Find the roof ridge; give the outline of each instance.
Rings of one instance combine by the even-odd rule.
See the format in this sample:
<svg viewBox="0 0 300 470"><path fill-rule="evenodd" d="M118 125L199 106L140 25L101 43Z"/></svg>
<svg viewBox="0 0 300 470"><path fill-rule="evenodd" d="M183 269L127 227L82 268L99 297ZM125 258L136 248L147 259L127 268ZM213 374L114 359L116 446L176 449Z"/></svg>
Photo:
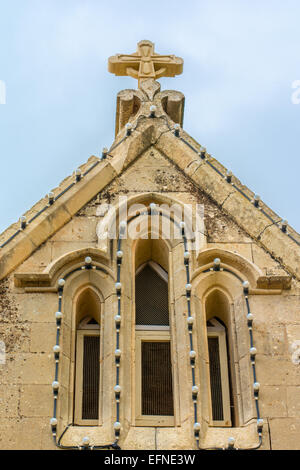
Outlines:
<svg viewBox="0 0 300 470"><path fill-rule="evenodd" d="M245 185L234 175L230 171L230 181L228 177L228 169L216 159L206 152L206 149L203 147L184 131L183 130L184 138L179 134L176 136L183 142L191 148L204 162L208 163L211 167L230 184L242 194L245 198L254 203L256 194ZM283 229L277 225L285 220L281 217L265 203L259 199L259 205L256 207L270 219L271 225L276 225L292 239L296 243L300 246L300 234L287 223ZM194 147L188 140L194 141L199 148Z"/></svg>
<svg viewBox="0 0 300 470"><path fill-rule="evenodd" d="M30 223L34 220L49 207L49 199L47 195L38 201L29 209L21 216L26 218L26 224ZM77 170L74 170L72 174L66 177L60 182L58 186L52 189L48 194L53 193L53 200L56 201L63 194L74 185L76 181L74 177ZM0 248L2 248L12 239L20 232L20 223L14 222L6 229L0 234ZM86 171L90 171L97 164L102 160L98 157L91 155L85 163L81 164L78 168L84 175ZM92 164L91 168L88 164Z"/></svg>
<svg viewBox="0 0 300 470"><path fill-rule="evenodd" d="M14 254L14 243L10 251L0 252L1 261L7 265L10 256L20 259L31 254L42 243L47 239L48 230L58 229L60 224L66 223L79 209L78 198L73 201L74 191L69 195L66 194L101 162L106 161L106 165L101 166L100 173L101 178L99 181L99 172L92 173L83 186L78 186L79 197L83 205L88 202L88 198L95 191L103 189L110 179L122 173L129 163L133 161L147 145L154 145L164 153L165 148L172 155L168 157L173 159L175 164L181 168L194 182L198 186L204 184L203 190L212 196L222 209L226 212L242 210L237 198L239 194L251 203L252 209L248 208L248 214L255 219L255 209L265 217L265 223L256 224L258 229L254 236L252 228L248 227L247 233L263 245L270 244L269 252L272 254L273 243L269 228L275 225L278 230L278 241L283 244L286 236L300 247L300 235L290 226L282 224L282 219L263 202L255 200L255 194L236 177L229 173L220 162L207 153L205 149L190 136L177 124L164 123L169 128L153 140L155 132L153 125L153 117L142 121L140 116L136 119L135 126L125 127L125 133L119 134L109 150L104 149L101 157L92 156L79 167L79 174L74 173L63 180L52 192L52 204L46 196L39 201L29 210L25 214L26 219L21 226L16 223L13 224L0 235L0 249L4 248L15 238L20 234L20 239L16 242L19 249L27 251L20 256L18 251ZM177 145L173 137L171 141L167 142L171 133L181 143L181 152L185 145L197 156L194 160L191 153L185 158L180 154L181 159L176 158L171 149L176 150ZM64 216L53 225L53 211L46 211L62 196L62 204L57 207L64 211ZM36 231L37 224L33 224L32 228L26 231L27 226L31 227L31 222L36 221L44 211L47 215L39 221L43 227L43 232L39 237ZM244 228L247 221L243 214L236 213L234 219L237 223L241 223ZM212 169L218 176L215 184L205 169L204 165ZM218 193L218 188L223 185L222 180L225 184L230 184L235 191L222 190L222 194ZM125 140L127 143L121 153L115 151ZM280 248L276 247L277 257L281 256ZM91 179L97 181L88 189ZM24 246L18 246L27 241L26 250ZM113 157L110 161L105 160L107 156ZM143 115L143 118L151 117ZM158 120L163 116L157 116ZM134 135L138 138L136 142ZM136 145L140 147L138 151ZM70 202L65 203L66 199ZM266 219L270 221L269 225Z"/></svg>

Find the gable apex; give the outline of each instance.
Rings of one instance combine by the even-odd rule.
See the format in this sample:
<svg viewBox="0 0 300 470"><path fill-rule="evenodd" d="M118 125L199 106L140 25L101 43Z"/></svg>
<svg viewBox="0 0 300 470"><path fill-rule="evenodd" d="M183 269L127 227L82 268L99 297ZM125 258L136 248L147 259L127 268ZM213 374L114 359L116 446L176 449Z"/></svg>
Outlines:
<svg viewBox="0 0 300 470"><path fill-rule="evenodd" d="M129 128L121 130L111 148L102 158L92 157L81 168L82 177L77 183L74 175L67 177L55 191L53 204L49 204L47 198L43 198L26 214L28 222L26 228L20 229L15 223L0 236L0 280L5 277L32 254L37 248L62 227L83 207L109 184L150 147L154 146L161 154L187 176L194 185L205 193L251 237L275 259L279 261L290 274L300 280L300 235L289 226L285 232L281 227L281 218L262 202L256 207L254 200L255 194L246 187L233 175L228 182L226 168L211 156L190 136L179 126L174 126L174 123L162 107L153 118L149 110L151 102L143 103L143 113L139 112Z"/></svg>

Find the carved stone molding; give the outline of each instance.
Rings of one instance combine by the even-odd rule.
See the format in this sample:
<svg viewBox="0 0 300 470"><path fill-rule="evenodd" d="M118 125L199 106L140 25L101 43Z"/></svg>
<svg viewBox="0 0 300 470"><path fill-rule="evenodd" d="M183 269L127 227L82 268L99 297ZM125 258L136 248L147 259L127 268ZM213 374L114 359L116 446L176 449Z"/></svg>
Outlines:
<svg viewBox="0 0 300 470"><path fill-rule="evenodd" d="M175 123L179 123L182 127L183 123L185 97L181 92L170 90L160 92L160 84L152 79L144 80L141 84L140 89L136 90L130 89L123 90L118 93L117 98L116 120L115 135L117 136L127 123L135 121L139 115L149 115L149 109L151 105L155 105L157 109L157 116L165 115Z"/></svg>

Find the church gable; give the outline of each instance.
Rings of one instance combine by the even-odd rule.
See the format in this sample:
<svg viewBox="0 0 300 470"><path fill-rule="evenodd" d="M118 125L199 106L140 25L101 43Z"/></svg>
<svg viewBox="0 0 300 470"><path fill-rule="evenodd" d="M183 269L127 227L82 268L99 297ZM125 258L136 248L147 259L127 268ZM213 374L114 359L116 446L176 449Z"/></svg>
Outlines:
<svg viewBox="0 0 300 470"><path fill-rule="evenodd" d="M102 216L100 204L116 204L116 198L121 195L129 197L137 193L157 192L171 197L175 195L184 203L194 203L203 204L207 247L213 244L238 252L246 258L257 264L268 274L277 274L290 273L290 268L286 270L282 254L278 257L263 246L260 239L275 225L266 223L259 210L253 210L253 204L246 200L243 207L244 219L248 220L255 216L253 225L244 227L236 223L236 192L226 180L215 173L198 155L191 158L191 149L173 136L165 134L160 127L156 128L151 124L135 138L129 135L126 154L122 144L103 163L96 160L87 163L82 169L82 173L92 166L91 177L92 183L83 181L89 174L78 183L74 185L74 177L65 180L56 191L56 194L64 193L53 206L37 217L33 224L33 234L37 233L40 240L45 240L39 247L37 236L25 235L30 225L18 236L24 240L18 240L22 256L33 251L33 255L19 267L18 272L42 272L47 265L67 252L88 248L98 248L97 227ZM83 205L84 200L93 192L97 193L92 200ZM207 158L220 172L222 167L208 156ZM126 162L123 155L131 155L135 151L135 158ZM123 168L119 169L119 154L123 157ZM4 249L8 249L16 243L13 239ZM99 181L104 190L97 192ZM193 140L188 139L189 145L195 145ZM1 261L11 264L4 256ZM73 194L68 197L67 187ZM168 140L158 144L161 138ZM175 146L176 142L180 143L179 149ZM39 205L46 204L44 199ZM59 224L64 226L56 230ZM52 231L57 232L51 236ZM84 188L79 187L84 183Z"/></svg>
<svg viewBox="0 0 300 470"><path fill-rule="evenodd" d="M72 220L89 202L102 193L116 192L116 189L107 190L110 184L119 191L124 187L129 192L145 191L151 182L152 191L178 193L177 179L181 174L181 182L192 196L195 191L207 196L221 211L217 217L210 217L207 204L207 231L210 226L214 233L221 224L221 213L235 223L238 228L254 241L290 274L300 280L300 236L277 215L261 201L220 163L210 156L207 151L182 129L184 106L184 95L175 91L161 91L159 83L153 79L163 73L180 73L182 60L173 56L163 56L168 66L156 70L158 57L153 51L153 43L143 40L138 46L138 51L131 56L118 55L110 59L111 72L122 75L128 72L125 64L133 62L137 65L130 71L139 79L139 89L120 92L117 101L117 112L116 139L110 150L104 149L101 159L93 157L73 175L67 178L48 197L44 198L25 214L26 218L8 228L0 237L0 280L15 269L35 252L44 250L45 254L49 248L43 248L43 244L67 224L75 224ZM154 61L149 78L144 77L150 55ZM130 173L130 167L135 163L137 173ZM80 242L80 233L75 236ZM128 181L124 181L126 172Z"/></svg>
<svg viewBox="0 0 300 470"><path fill-rule="evenodd" d="M279 448L285 436L284 430L290 428L287 447L298 448L300 424L296 406L299 383L299 289L300 269L299 236L182 129L184 98L180 92L162 91L155 79L164 75L173 76L182 71L182 59L170 55L159 56L150 41L140 41L136 53L109 58L110 71L118 75L128 74L138 79L138 90L124 90L117 97L116 138L110 149L103 149L102 158L93 157L27 214L27 218L3 234L0 243L0 329L7 355L0 392L6 407L0 422L0 442L11 448L125 449L238 449L249 450ZM172 229L166 237L162 227L165 220Z"/></svg>
<svg viewBox="0 0 300 470"><path fill-rule="evenodd" d="M161 201L171 205L179 201L183 204L199 204L203 206L205 241L202 250L214 248L231 251L240 255L260 268L264 276L285 276L289 274L281 263L275 260L259 245L255 239L247 234L213 199L196 185L193 180L164 155L155 146L151 146L135 160L89 202L74 215L71 220L55 233L24 262L17 269L18 274L34 272L41 273L51 264L61 257L72 252L91 249L96 250L99 246L98 235L98 228L107 212L108 205L117 206L120 197L127 197L129 202L135 195L144 194L145 201L155 201L155 194L160 194ZM110 250L108 244L105 249Z"/></svg>
<svg viewBox="0 0 300 470"><path fill-rule="evenodd" d="M288 275L284 267L262 248L258 245L256 240L251 237L224 211L204 191L197 187L190 177L177 167L159 151L155 147L151 147L136 160L109 185L90 202L78 212L77 217L99 217L98 222L104 214L99 206L107 204L117 204L119 196L125 196L130 197L139 193L156 193L180 200L184 203L191 204L202 204L204 209L204 222L207 247L217 246L240 254L260 267L265 274Z"/></svg>

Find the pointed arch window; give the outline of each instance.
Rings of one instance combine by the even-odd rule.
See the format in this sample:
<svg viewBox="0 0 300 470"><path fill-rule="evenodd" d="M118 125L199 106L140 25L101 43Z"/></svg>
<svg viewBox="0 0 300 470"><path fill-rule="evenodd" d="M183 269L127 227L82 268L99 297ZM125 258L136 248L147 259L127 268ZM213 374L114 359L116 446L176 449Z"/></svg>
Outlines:
<svg viewBox="0 0 300 470"><path fill-rule="evenodd" d="M98 425L100 417L100 356L100 306L96 295L92 290L88 289L78 298L77 315L79 319L76 334L75 385L74 418L75 425ZM88 315L84 316L85 313L89 313Z"/></svg>
<svg viewBox="0 0 300 470"><path fill-rule="evenodd" d="M228 358L226 329L220 320L214 317L207 321L208 351L209 363L209 372L211 399L211 412L213 425L218 426L226 426L230 427L232 425L231 418L231 398L228 365Z"/></svg>
<svg viewBox="0 0 300 470"><path fill-rule="evenodd" d="M161 326L169 327L168 287L168 275L166 271L156 263L150 261L139 268L136 273L136 325L140 327L151 326Z"/></svg>
<svg viewBox="0 0 300 470"><path fill-rule="evenodd" d="M237 393L233 393L236 388L236 384L235 369L233 360L234 354L233 328L232 321L232 313L228 295L222 288L216 287L211 290L205 299L205 307L207 326L207 338L208 352L207 350L209 365L208 376L211 406L210 419L213 426L231 427L236 425L237 421Z"/></svg>
<svg viewBox="0 0 300 470"><path fill-rule="evenodd" d="M135 291L136 311L136 424L146 426L167 426L174 425L174 406L171 349L171 339L169 321L168 280L168 273L156 263L150 261L140 266L136 273Z"/></svg>

